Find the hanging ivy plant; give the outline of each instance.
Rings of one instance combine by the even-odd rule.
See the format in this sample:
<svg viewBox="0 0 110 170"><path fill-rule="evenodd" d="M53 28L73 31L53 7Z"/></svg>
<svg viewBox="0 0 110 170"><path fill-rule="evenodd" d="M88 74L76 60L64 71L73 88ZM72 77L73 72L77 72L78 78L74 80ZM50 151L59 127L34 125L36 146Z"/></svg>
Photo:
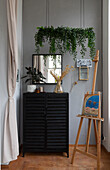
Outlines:
<svg viewBox="0 0 110 170"><path fill-rule="evenodd" d="M47 41L48 41L50 46L49 51L50 54L54 54L57 52L63 54L67 52L69 52L72 56L73 54L73 58L75 61L77 54L77 49L78 45L80 47L80 51L82 58L84 57L87 50L87 47L85 46L87 39L88 41L88 46L90 49L90 55L91 59L93 59L95 54L95 34L93 30L93 28L85 28L87 29L77 28L61 27L55 28L52 26L50 27L37 27L37 31L38 30L35 35L35 40L36 52L39 53L40 51L40 47L43 47L43 44Z"/></svg>

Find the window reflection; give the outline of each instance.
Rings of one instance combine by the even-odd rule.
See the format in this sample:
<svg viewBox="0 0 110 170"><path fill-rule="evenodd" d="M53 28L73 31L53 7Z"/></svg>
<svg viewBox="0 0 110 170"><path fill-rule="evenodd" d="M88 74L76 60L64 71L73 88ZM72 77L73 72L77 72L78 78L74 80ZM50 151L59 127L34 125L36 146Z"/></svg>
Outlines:
<svg viewBox="0 0 110 170"><path fill-rule="evenodd" d="M33 55L32 62L33 63L32 66L34 68L36 68L36 72L38 69L41 73L42 71L43 76L47 79L44 81L47 83L56 83L56 82L52 75L50 74L50 70L51 70L59 76L61 76L62 64L61 65L62 61L62 56L60 55Z"/></svg>

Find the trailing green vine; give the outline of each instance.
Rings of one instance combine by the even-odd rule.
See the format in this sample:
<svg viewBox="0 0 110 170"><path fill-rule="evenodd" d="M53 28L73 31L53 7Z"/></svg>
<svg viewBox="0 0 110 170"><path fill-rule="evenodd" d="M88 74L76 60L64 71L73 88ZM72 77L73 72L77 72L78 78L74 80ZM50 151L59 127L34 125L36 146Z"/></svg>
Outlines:
<svg viewBox="0 0 110 170"><path fill-rule="evenodd" d="M44 64L46 67L46 62L48 57L51 57L51 61L53 61L53 64L56 68L56 55L54 54L50 55L50 54L45 55L47 54L43 55ZM59 57L61 56L58 56L58 61L60 64L60 58Z"/></svg>
<svg viewBox="0 0 110 170"><path fill-rule="evenodd" d="M67 52L69 52L72 56L73 54L73 58L75 61L77 54L77 49L78 45L80 47L80 51L82 58L84 57L87 50L87 47L85 46L87 39L88 41L88 46L90 49L90 55L91 59L93 59L95 54L95 34L93 30L93 28L85 28L87 29L78 28L60 27L55 28L52 26L50 27L37 27L37 31L38 30L35 35L35 40L36 52L38 53L40 52L40 48L44 46L42 45L47 41L48 41L50 46L49 51L50 54L55 54L56 52L59 53L63 54Z"/></svg>

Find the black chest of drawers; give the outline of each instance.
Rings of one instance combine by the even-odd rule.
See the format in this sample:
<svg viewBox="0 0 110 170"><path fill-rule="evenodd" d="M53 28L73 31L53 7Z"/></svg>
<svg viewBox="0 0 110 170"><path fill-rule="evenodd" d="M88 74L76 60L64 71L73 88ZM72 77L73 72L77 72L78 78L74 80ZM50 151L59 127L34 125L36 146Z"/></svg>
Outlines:
<svg viewBox="0 0 110 170"><path fill-rule="evenodd" d="M57 93L38 93L40 94L32 93L24 93L23 98L24 113L23 114L23 155L27 152L65 152L67 153L67 157L69 157L69 94L67 93L55 94Z"/></svg>

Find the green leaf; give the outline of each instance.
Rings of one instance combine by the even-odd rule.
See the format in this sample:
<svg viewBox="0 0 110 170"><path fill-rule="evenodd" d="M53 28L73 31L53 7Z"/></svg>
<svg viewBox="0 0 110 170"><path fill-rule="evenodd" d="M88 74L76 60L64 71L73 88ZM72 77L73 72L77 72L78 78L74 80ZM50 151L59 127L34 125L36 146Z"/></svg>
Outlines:
<svg viewBox="0 0 110 170"><path fill-rule="evenodd" d="M24 82L26 83L32 79L30 78L31 79L28 79Z"/></svg>
<svg viewBox="0 0 110 170"><path fill-rule="evenodd" d="M21 79L26 78L28 76L26 75L27 76L22 76Z"/></svg>

